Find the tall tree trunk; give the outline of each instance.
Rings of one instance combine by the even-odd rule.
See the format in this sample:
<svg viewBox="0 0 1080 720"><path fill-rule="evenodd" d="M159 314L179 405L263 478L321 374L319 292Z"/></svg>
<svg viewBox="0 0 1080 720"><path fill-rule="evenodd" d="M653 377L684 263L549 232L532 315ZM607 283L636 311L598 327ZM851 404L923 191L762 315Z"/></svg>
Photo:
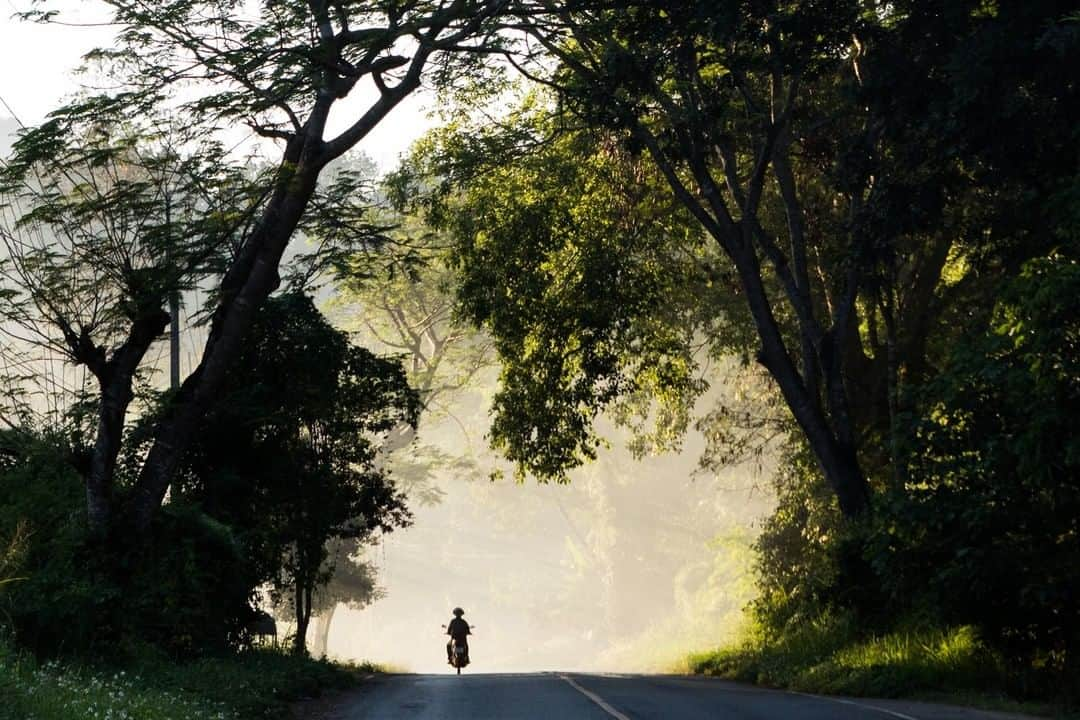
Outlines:
<svg viewBox="0 0 1080 720"><path fill-rule="evenodd" d="M311 608L310 604L311 594L304 586L304 582L298 581L295 587L294 598L296 629L293 641L293 655L306 655L306 636L310 621L311 613Z"/></svg>
<svg viewBox="0 0 1080 720"><path fill-rule="evenodd" d="M222 283L222 301L215 313L201 363L181 387L172 410L159 426L152 446L143 465L135 492L134 513L136 527L145 532L162 501L180 460L200 422L218 394L225 377L258 310L280 282L278 264L315 191L319 165L313 150L299 140L287 150L278 184L259 223Z"/></svg>
<svg viewBox="0 0 1080 720"><path fill-rule="evenodd" d="M338 603L333 603L325 612L316 617L312 649L312 656L318 658L324 658L327 654L329 634L333 619L336 613Z"/></svg>
<svg viewBox="0 0 1080 720"><path fill-rule="evenodd" d="M87 518L91 534L100 535L106 532L111 520L113 478L116 461L121 446L123 426L127 407L133 398L132 387L110 376L100 381L101 395L96 436L86 481Z"/></svg>
<svg viewBox="0 0 1080 720"><path fill-rule="evenodd" d="M114 476L117 459L121 448L127 409L134 397L133 386L135 373L149 347L162 332L168 321L168 316L159 309L148 309L136 317L132 323L127 338L107 361L102 350L93 345L88 338L70 339L79 360L87 365L98 381L100 389L97 430L86 480L87 515L90 532L97 537L107 532L112 518Z"/></svg>
<svg viewBox="0 0 1080 720"><path fill-rule="evenodd" d="M330 109L337 99L329 88L321 88L304 128L288 142L279 171L278 181L261 217L222 280L220 303L215 311L201 361L176 394L170 415L158 426L153 443L142 466L134 495L133 515L136 528L145 534L162 501L181 459L207 410L215 401L225 377L258 310L280 283L278 265L316 190L319 174L328 162L356 145L420 84L420 73L434 47L424 46L417 51L406 75L391 89L381 89L381 95L355 124L331 142L324 142L323 135Z"/></svg>
<svg viewBox="0 0 1080 720"><path fill-rule="evenodd" d="M837 429L831 425L843 423L844 417L826 417L817 398L811 395L786 348L766 295L756 258L748 251L736 263L755 325L763 346L757 358L777 383L785 400L819 465L826 480L835 493L842 513L848 517L858 516L869 507L869 487L860 467L853 445L844 441L844 437L852 434L850 427ZM835 356L821 365L834 368L839 373L838 361ZM828 392L838 393L837 388L831 387ZM826 383L833 386L838 380L834 379Z"/></svg>
<svg viewBox="0 0 1080 720"><path fill-rule="evenodd" d="M869 507L869 486L859 464L853 441L854 433L847 412L840 353L836 353L831 343L843 341L838 329L846 326L849 308L841 308L834 320L832 333L821 332L808 291L792 274L786 258L759 226L757 215L766 169L774 153L774 134L765 139L753 174L744 191L738 184L738 173L733 172L728 187L742 213L742 219L736 222L724 201L723 194L709 170L701 145L685 140L682 148L697 189L693 192L656 136L631 112L625 118L660 169L678 201L688 209L734 264L755 327L762 345L757 358L775 380L835 496L845 517L856 517ZM764 283L757 245L761 248L784 285L787 308L797 317L802 345L817 348L818 362L804 362L806 371L813 374L809 381L801 375L786 345ZM820 386L818 372L824 375L831 413L827 416L816 393ZM845 300L854 304L853 291ZM805 272L801 266L795 276ZM799 254L797 266L803 262Z"/></svg>

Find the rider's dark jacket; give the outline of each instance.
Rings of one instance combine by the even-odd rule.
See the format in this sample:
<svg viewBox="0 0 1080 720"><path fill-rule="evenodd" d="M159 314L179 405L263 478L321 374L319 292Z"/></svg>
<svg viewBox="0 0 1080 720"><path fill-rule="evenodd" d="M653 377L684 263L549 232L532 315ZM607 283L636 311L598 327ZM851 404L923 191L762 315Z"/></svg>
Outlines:
<svg viewBox="0 0 1080 720"><path fill-rule="evenodd" d="M465 620L459 617L452 619L447 627L447 634L456 639L465 640L470 633L469 625Z"/></svg>

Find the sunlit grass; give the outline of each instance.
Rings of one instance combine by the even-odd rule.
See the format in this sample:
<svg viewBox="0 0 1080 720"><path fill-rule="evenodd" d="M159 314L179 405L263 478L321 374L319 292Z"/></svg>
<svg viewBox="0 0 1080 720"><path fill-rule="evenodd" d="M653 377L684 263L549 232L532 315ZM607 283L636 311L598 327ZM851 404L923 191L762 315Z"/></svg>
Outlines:
<svg viewBox="0 0 1080 720"><path fill-rule="evenodd" d="M797 630L775 637L756 636L734 647L693 655L686 661L691 672L718 675L735 679L803 691L896 697L916 692L964 689L983 689L1000 685L1002 671L996 658L984 648L972 628L919 629L861 638L851 619L826 615L802 624Z"/></svg>
<svg viewBox="0 0 1080 720"><path fill-rule="evenodd" d="M691 654L674 670L721 677L744 682L811 693L881 697L904 697L952 702L981 707L1076 719L1077 715L1051 703L1016 702L1002 691L1010 682L1000 658L984 646L973 627L963 626L948 628L920 627L867 636L850 617L825 614L799 623L794 630L773 636L751 627L742 643L711 651Z"/></svg>

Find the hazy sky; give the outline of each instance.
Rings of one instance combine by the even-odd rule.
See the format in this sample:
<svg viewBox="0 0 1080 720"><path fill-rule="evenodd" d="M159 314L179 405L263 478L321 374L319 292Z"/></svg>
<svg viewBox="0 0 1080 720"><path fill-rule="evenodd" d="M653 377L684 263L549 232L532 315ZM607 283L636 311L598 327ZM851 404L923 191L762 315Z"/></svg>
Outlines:
<svg viewBox="0 0 1080 720"><path fill-rule="evenodd" d="M0 95L24 123L38 122L55 106L62 97L75 91L78 85L71 71L79 65L82 54L98 44L107 44L111 36L111 30L101 27L81 28L38 25L19 21L10 16L29 7L27 0L0 0L0 91ZM100 19L100 9L94 12L96 3L87 2L72 18L90 22ZM3 115L9 115L8 110L0 110ZM67 3L75 7L79 3Z"/></svg>
<svg viewBox="0 0 1080 720"><path fill-rule="evenodd" d="M108 18L101 4L93 0L58 0L52 6L66 8L64 16L74 23L98 24L88 27L32 24L14 19L12 15L31 6L29 0L0 0L0 96L10 108L10 112L0 104L0 118L14 113L24 124L38 123L66 97L77 92L81 81L74 71L81 63L81 55L96 47L110 45L114 28L100 24ZM425 114L429 97L419 93L396 108L390 118L371 133L359 148L374 159L384 171L393 167L399 155L431 125ZM363 95L342 104L332 117L331 131L343 127L363 99Z"/></svg>

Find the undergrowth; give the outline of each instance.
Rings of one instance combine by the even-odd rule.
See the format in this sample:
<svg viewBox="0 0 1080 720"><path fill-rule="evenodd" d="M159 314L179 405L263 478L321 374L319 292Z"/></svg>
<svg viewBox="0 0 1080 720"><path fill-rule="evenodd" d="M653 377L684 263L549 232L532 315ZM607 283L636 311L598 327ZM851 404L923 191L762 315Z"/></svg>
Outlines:
<svg viewBox="0 0 1080 720"><path fill-rule="evenodd" d="M796 628L777 635L753 630L747 639L735 646L690 655L687 660L688 671L771 687L814 693L889 698L900 697L949 701L998 709L1011 709L1070 717L1060 698L1049 697L1037 702L1017 702L1004 691L1016 684L999 657L985 646L970 626L947 628L919 627L866 636L849 616L826 615L800 623Z"/></svg>
<svg viewBox="0 0 1080 720"><path fill-rule="evenodd" d="M176 664L160 657L143 658L121 668L50 662L39 664L26 655L0 644L0 719L22 720L268 720L286 717L290 701L318 695L326 689L347 687L355 682L359 672L373 669L344 666L292 656L272 650L258 650Z"/></svg>

